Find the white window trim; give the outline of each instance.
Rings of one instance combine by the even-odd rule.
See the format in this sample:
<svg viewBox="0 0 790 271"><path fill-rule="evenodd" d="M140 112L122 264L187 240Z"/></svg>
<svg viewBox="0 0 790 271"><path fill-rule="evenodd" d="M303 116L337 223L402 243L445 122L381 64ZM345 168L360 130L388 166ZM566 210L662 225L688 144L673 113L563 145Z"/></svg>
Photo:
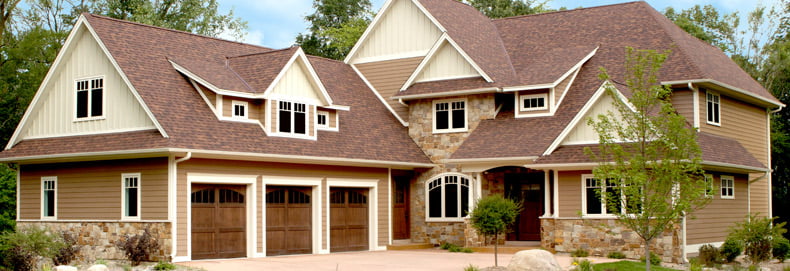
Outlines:
<svg viewBox="0 0 790 271"><path fill-rule="evenodd" d="M315 126L310 120L310 115L311 107L313 107L313 114L315 114L316 107L312 104L304 102L299 101L285 100L271 100L274 105L276 105L275 110L275 122L274 131L273 135L283 137L302 139L307 139L316 140ZM305 113L306 117L305 124L306 125L305 129L306 133L302 135L293 132L293 125L294 119L292 114L291 121L292 132L280 132L280 102L290 102L292 105L292 113L296 103L305 104ZM311 131L313 131L314 136L310 136Z"/></svg>
<svg viewBox="0 0 790 271"><path fill-rule="evenodd" d="M315 119L316 123L316 128L325 129L323 128L328 128L330 127L329 123L330 119L329 116L329 112L327 111L316 110L316 115ZM325 124L319 124L318 122L319 118L317 117L322 116L326 117L325 118L326 122Z"/></svg>
<svg viewBox="0 0 790 271"><path fill-rule="evenodd" d="M445 177L450 176L457 176L460 178L465 178L469 181L468 188L469 212L471 212L474 205L474 201L478 198L475 197L475 178L461 173L441 173L443 174L436 175L428 179L424 184L425 198L425 214L426 222L463 222L465 218L469 217L469 215L456 217L445 217L445 209L444 205L445 199L445 191L443 188L441 193L442 211L442 217L439 218L435 217L430 217L430 204L429 185L431 181L441 177L442 181L441 187L445 185ZM461 197L459 197L459 209L460 207ZM461 184L459 180L459 188ZM462 190L458 189L459 193Z"/></svg>
<svg viewBox="0 0 790 271"><path fill-rule="evenodd" d="M582 207L582 218L614 218L617 216L614 214L609 214L605 199L601 201L602 214L587 214L587 185L586 183L587 179L594 179L594 174L581 174L581 188L582 194L581 192L582 199L581 197Z"/></svg>
<svg viewBox="0 0 790 271"><path fill-rule="evenodd" d="M712 125L717 126L721 126L722 117L721 113L722 101L720 94L717 93L712 91L706 91L706 101L705 99L706 107L706 123ZM710 121L710 117L708 114L708 108L709 104L708 95L712 95L718 97L718 109L717 107L718 122Z"/></svg>
<svg viewBox="0 0 790 271"><path fill-rule="evenodd" d="M734 199L735 197L735 181L734 176L725 175L721 175L720 177L721 181L720 180L721 186L720 191L719 193L721 198L724 199ZM732 195L723 195L721 189L727 188L724 184L725 180L730 181L732 185L731 187Z"/></svg>
<svg viewBox="0 0 790 271"><path fill-rule="evenodd" d="M548 110L549 108L549 104L548 106L549 101L548 97L549 97L548 93L541 93L537 94L529 94L519 95L519 110L522 111L533 111ZM543 98L544 100L544 107L526 108L525 105L524 100L526 99L530 99L533 98Z"/></svg>
<svg viewBox="0 0 790 271"><path fill-rule="evenodd" d="M41 196L40 203L40 220L57 220L58 210L58 182L56 176L46 176L41 178L41 187L40 192ZM54 181L54 216L45 216L44 191L44 183L48 181Z"/></svg>
<svg viewBox="0 0 790 271"><path fill-rule="evenodd" d="M231 117L234 119L248 119L249 117L249 103L245 101L232 100L231 113ZM235 113L235 109L237 105L242 106L243 106L244 110L243 111L244 116L237 116Z"/></svg>
<svg viewBox="0 0 790 271"><path fill-rule="evenodd" d="M705 182L705 190L706 188L705 194L704 194L706 198L713 198L715 194L716 190L714 186L714 182L715 180L712 174L704 174Z"/></svg>
<svg viewBox="0 0 790 271"><path fill-rule="evenodd" d="M121 195L122 203L121 208L121 220L128 221L128 220L135 221L139 221L141 217L141 196L142 198L141 173L123 173L121 179ZM125 190L126 188L126 178L137 178L137 216L127 216L125 211L127 207L127 202Z"/></svg>
<svg viewBox="0 0 790 271"><path fill-rule="evenodd" d="M102 120L106 119L107 111L106 103L107 95L107 82L104 75L94 76L78 78L74 79L72 86L73 103L72 108L72 121L75 122L91 121L96 120ZM89 82L95 79L102 79L102 116L90 116L91 106L92 100L90 94L90 87L88 90L88 110L89 116L82 118L77 118L76 112L77 108L77 82L82 81L87 81Z"/></svg>
<svg viewBox="0 0 790 271"><path fill-rule="evenodd" d="M465 97L460 99L452 99L434 100L431 107L432 131L434 134L449 133L464 132L468 131L469 124L469 120L468 116L470 108L468 101ZM448 115L448 129L437 130L436 125L436 105L440 103L447 103L450 111ZM452 102L464 102L464 128L450 128L453 126L452 111Z"/></svg>

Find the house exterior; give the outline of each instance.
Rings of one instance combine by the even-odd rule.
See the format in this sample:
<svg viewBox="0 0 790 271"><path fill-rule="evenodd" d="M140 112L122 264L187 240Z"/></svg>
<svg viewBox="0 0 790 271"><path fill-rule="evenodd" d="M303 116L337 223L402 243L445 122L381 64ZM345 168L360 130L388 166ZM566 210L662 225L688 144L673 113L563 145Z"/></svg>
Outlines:
<svg viewBox="0 0 790 271"><path fill-rule="evenodd" d="M17 223L78 232L86 257L121 258L113 244L124 235L148 230L160 240L159 257L180 261L215 258L260 257L289 254L317 254L361 250L384 250L395 240L437 244L447 242L474 247L482 243L465 216L479 197L496 193L523 200L524 208L507 241L540 241L542 248L568 252L582 247L602 256L614 250L639 258L641 250L636 235L621 227L594 194L601 187L590 175L596 165L582 151L599 140L584 120L612 109L613 98L603 94L604 83L621 89L626 46L642 49L672 50L661 72L661 82L672 87L675 107L699 133L703 164L714 187L711 204L675 226L655 242L656 252L667 261L680 261L704 244L724 242L726 230L751 212L770 216L770 113L784 106L718 49L688 35L643 1L492 20L467 5L453 0L388 0L344 62L309 56L297 47L276 50L88 14L82 14L1 156L0 161L18 164ZM610 83L598 80L599 67L605 67L613 78Z"/></svg>

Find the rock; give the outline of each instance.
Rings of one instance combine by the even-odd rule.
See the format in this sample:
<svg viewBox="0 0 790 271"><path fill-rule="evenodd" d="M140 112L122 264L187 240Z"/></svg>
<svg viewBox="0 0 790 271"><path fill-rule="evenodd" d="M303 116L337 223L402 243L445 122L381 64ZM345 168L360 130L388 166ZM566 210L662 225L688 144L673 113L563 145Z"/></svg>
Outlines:
<svg viewBox="0 0 790 271"><path fill-rule="evenodd" d="M70 266L61 265L54 268L55 271L78 271L78 269L76 267Z"/></svg>
<svg viewBox="0 0 790 271"><path fill-rule="evenodd" d="M554 257L554 255L547 251L538 249L531 250L525 250L517 252L511 259L507 269L510 271L561 271L562 269Z"/></svg>
<svg viewBox="0 0 790 271"><path fill-rule="evenodd" d="M108 267L106 265L100 264L96 264L98 265L94 265L87 269L87 271L109 271Z"/></svg>

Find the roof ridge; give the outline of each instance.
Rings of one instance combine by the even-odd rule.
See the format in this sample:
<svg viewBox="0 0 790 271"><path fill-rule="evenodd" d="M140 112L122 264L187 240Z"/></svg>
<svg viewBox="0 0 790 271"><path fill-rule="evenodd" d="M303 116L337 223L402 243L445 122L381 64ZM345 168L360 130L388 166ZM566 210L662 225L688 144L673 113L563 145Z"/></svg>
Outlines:
<svg viewBox="0 0 790 271"><path fill-rule="evenodd" d="M233 58L238 58L252 56L273 53L281 52L293 49L300 46L296 45L293 45L293 46L281 49L274 49L269 51L252 53L239 55L231 56L227 56L224 58L228 59Z"/></svg>
<svg viewBox="0 0 790 271"><path fill-rule="evenodd" d="M652 17L654 21L665 35L672 41L671 45L675 45L674 47L678 49L678 53L683 55L683 59L687 59L690 61L685 61L701 76L705 77L708 75L702 71L695 61L693 61L694 58L690 57L685 51L681 45L675 40L672 34L671 35L668 28L664 25L659 20L663 19L670 20L651 7L646 12ZM693 38L693 37L685 31L682 32L688 35ZM674 22L672 25L675 26Z"/></svg>
<svg viewBox="0 0 790 271"><path fill-rule="evenodd" d="M547 12L531 14L521 15L516 16L493 19L491 21L498 21L512 19L518 19L526 17L531 17L545 15L551 15L561 13L580 11L602 8L608 8L613 6L630 5L640 3L647 3L642 0L634 1L629 2L619 3L604 5L588 7L577 8Z"/></svg>
<svg viewBox="0 0 790 271"><path fill-rule="evenodd" d="M186 31L171 29L163 27L157 26L136 22L119 19L106 16L100 15L85 12L81 14L87 17L89 16L101 19L123 23L140 26L156 29L168 31L182 34L186 34L202 38L238 44L248 46L261 48L270 50L274 50L268 47L236 41L230 40L214 37L198 34Z"/></svg>

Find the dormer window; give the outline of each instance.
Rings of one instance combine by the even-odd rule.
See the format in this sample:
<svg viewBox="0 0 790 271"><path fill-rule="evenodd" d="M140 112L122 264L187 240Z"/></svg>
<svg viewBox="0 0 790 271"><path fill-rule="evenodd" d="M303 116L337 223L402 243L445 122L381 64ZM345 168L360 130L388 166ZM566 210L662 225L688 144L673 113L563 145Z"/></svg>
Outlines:
<svg viewBox="0 0 790 271"><path fill-rule="evenodd" d="M249 114L249 106L247 102L241 101L232 101L232 107L233 113L232 117L235 118L243 119L247 119Z"/></svg>
<svg viewBox="0 0 790 271"><path fill-rule="evenodd" d="M547 100L549 95L546 93L541 93L543 94L538 94L520 95L520 103L521 111L547 110L548 108Z"/></svg>
<svg viewBox="0 0 790 271"><path fill-rule="evenodd" d="M329 126L328 122L329 118L329 112L325 111L318 111L317 113L316 124L317 128L328 128Z"/></svg>
<svg viewBox="0 0 790 271"><path fill-rule="evenodd" d="M76 80L76 87L75 116L77 120L86 120L99 118L103 116L103 78L93 78L89 79Z"/></svg>
<svg viewBox="0 0 790 271"><path fill-rule="evenodd" d="M279 101L278 105L278 131L281 133L288 133L293 134L306 135L307 131L307 108L306 104L282 101Z"/></svg>
<svg viewBox="0 0 790 271"><path fill-rule="evenodd" d="M462 132L467 130L467 120L466 99L456 99L454 100L441 100L433 102L433 114L434 118L433 123L434 133Z"/></svg>

